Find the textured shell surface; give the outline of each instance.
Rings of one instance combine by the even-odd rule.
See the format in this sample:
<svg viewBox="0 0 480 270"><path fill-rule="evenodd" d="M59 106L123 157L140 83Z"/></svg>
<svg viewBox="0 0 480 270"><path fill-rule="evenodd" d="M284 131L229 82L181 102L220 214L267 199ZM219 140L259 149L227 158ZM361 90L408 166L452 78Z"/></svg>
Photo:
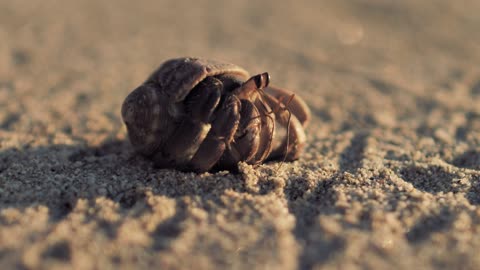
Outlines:
<svg viewBox="0 0 480 270"><path fill-rule="evenodd" d="M239 66L229 63L199 58L178 58L169 60L164 63L147 79L146 83L158 84L160 90L165 92L173 102L178 102L184 99L197 84L209 76L214 76L224 74L237 78L242 81L248 79L249 73Z"/></svg>

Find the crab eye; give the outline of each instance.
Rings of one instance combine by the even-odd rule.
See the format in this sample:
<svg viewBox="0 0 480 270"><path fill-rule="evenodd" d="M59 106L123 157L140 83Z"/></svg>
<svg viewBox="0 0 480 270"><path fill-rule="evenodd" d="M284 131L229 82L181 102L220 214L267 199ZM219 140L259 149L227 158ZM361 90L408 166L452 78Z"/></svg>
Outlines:
<svg viewBox="0 0 480 270"><path fill-rule="evenodd" d="M253 78L257 88L260 89L262 89L268 86L270 81L270 77L268 73L266 71L265 73L259 74L255 76Z"/></svg>

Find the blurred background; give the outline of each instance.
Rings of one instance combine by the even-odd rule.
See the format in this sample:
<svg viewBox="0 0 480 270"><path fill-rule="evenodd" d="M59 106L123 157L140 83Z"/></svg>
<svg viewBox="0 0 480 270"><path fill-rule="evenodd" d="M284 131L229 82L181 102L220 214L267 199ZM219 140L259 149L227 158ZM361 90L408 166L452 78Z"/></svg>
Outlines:
<svg viewBox="0 0 480 270"><path fill-rule="evenodd" d="M449 101L450 106L459 106L448 93L439 94L442 87L451 89L456 82L474 84L477 75L471 75L477 68L480 57L480 38L478 34L480 1L400 1L378 0L329 1L237 1L228 3L223 1L144 1L137 3L126 1L79 1L68 3L61 1L5 1L0 1L0 105L4 108L0 114L0 122L4 129L40 130L51 135L54 130L63 130L68 136L96 132L109 132L119 128L119 106L128 92L140 83L165 59L182 56L198 56L233 62L254 73L269 71L274 84L293 89L306 96L316 116L326 123L327 130L354 127L366 127L407 118L424 111L425 103ZM385 104L389 104L388 111L380 115L376 112L385 111ZM468 90L455 95L469 95Z"/></svg>

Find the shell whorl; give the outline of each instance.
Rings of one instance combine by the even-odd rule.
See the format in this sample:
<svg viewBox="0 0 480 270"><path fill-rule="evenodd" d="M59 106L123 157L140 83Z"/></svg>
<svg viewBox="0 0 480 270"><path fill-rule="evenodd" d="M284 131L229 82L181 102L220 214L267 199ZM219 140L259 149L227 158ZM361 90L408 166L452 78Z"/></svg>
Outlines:
<svg viewBox="0 0 480 270"><path fill-rule="evenodd" d="M127 127L129 137L134 149L144 155L149 156L155 153L159 146L164 142L168 135L169 130L168 126L173 119L168 112L168 108L166 102L167 99L163 97L162 93L156 90L155 87L148 84L143 84L129 94L123 103L121 111L122 117Z"/></svg>

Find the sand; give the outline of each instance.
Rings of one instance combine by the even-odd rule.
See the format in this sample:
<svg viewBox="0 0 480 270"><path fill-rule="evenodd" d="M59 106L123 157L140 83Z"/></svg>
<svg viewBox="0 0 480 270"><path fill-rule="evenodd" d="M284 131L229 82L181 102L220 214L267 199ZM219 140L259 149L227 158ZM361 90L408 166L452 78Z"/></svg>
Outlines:
<svg viewBox="0 0 480 270"><path fill-rule="evenodd" d="M376 0L283 2L277 1L196 1L196 5L180 1L116 2L84 1L7 1L0 3L0 269L307 269L478 269L480 244L480 34L480 1L380 1ZM255 73L269 71L273 84L292 89L307 100L313 114L306 150L299 161L282 164L272 162L256 167L240 164L240 174L224 172L199 174L153 169L151 163L133 153L120 117L120 106L127 94L138 85L164 60L181 56L198 56L236 63Z"/></svg>

